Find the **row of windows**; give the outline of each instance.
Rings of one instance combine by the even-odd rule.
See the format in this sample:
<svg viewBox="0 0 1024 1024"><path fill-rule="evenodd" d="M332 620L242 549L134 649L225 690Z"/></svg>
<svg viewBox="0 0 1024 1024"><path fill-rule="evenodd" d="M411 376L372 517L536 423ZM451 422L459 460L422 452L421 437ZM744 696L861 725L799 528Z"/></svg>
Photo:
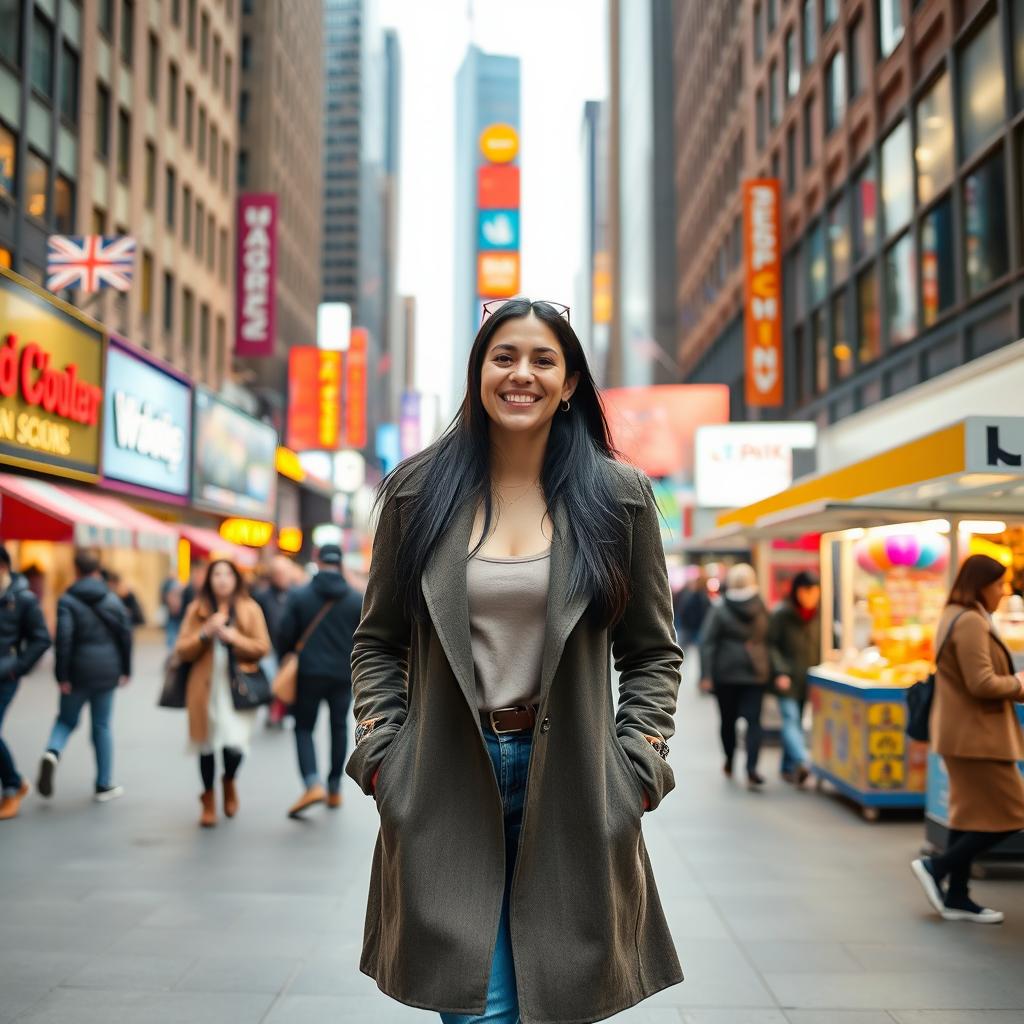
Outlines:
<svg viewBox="0 0 1024 1024"><path fill-rule="evenodd" d="M57 233L71 234L74 230L76 189L74 182L58 172L53 179L52 209L50 205L50 184L54 171L46 157L30 147L27 151L23 188L24 196L18 196L18 133L0 121L0 196L16 200L23 199L22 205L28 214L53 227Z"/></svg>

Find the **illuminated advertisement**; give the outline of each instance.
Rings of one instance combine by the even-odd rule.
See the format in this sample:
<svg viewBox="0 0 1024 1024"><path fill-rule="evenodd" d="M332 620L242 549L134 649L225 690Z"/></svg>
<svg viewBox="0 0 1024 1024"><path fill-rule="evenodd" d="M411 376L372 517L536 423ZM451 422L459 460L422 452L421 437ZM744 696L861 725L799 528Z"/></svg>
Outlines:
<svg viewBox="0 0 1024 1024"><path fill-rule="evenodd" d="M277 195L270 193L241 194L238 201L238 228L236 285L237 295L235 353L244 357L266 357L274 355L276 304Z"/></svg>
<svg viewBox="0 0 1024 1024"><path fill-rule="evenodd" d="M745 358L746 400L750 407L777 407L783 404L783 369L780 188L777 179L756 179L743 182L743 235L745 302Z"/></svg>
<svg viewBox="0 0 1024 1024"><path fill-rule="evenodd" d="M478 215L478 247L481 251L518 249L520 236L520 218L518 209L507 210L479 210Z"/></svg>
<svg viewBox="0 0 1024 1024"><path fill-rule="evenodd" d="M92 481L98 475L103 388L103 348L101 331L67 304L51 297L0 267L0 423L0 463Z"/></svg>
<svg viewBox="0 0 1024 1024"><path fill-rule="evenodd" d="M343 420L344 447L361 448L367 444L367 369L368 332L366 328L352 328L350 345L345 355L345 404Z"/></svg>
<svg viewBox="0 0 1024 1024"><path fill-rule="evenodd" d="M489 163L501 165L511 163L519 153L519 134L512 125L499 123L487 126L480 135L480 150L484 157Z"/></svg>
<svg viewBox="0 0 1024 1024"><path fill-rule="evenodd" d="M115 489L139 492L177 503L184 503L189 496L192 411L192 388L187 378L153 360L116 337L111 337L107 352L103 424L103 482Z"/></svg>
<svg viewBox="0 0 1024 1024"><path fill-rule="evenodd" d="M278 441L276 430L221 400L205 388L196 387L194 409L193 504L216 512L269 520L273 519L276 495L276 472L275 463Z"/></svg>
<svg viewBox="0 0 1024 1024"><path fill-rule="evenodd" d="M297 451L317 450L334 451L339 447L341 420L342 352L307 346L296 346L289 350L289 399L287 421L287 445Z"/></svg>
<svg viewBox="0 0 1024 1024"><path fill-rule="evenodd" d="M518 209L520 205L520 172L518 166L509 164L504 165L488 164L478 168L478 208L482 210L493 209Z"/></svg>
<svg viewBox="0 0 1024 1024"><path fill-rule="evenodd" d="M520 278L520 256L517 251L509 252L482 252L478 254L478 267L477 280L478 294L485 299L514 297L519 290Z"/></svg>

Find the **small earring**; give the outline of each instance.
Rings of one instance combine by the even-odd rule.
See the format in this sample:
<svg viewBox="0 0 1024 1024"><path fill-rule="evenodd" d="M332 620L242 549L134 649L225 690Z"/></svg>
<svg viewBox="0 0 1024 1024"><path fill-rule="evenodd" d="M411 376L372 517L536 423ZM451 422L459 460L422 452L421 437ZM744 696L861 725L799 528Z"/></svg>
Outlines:
<svg viewBox="0 0 1024 1024"><path fill-rule="evenodd" d="M568 413L571 407L569 400L564 400L560 407L562 411Z"/></svg>

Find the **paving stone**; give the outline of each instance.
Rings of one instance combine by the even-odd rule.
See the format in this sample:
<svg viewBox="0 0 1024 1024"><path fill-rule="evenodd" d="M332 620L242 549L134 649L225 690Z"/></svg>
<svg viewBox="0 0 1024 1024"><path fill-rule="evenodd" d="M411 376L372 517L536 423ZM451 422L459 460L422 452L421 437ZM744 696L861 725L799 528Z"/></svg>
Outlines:
<svg viewBox="0 0 1024 1024"><path fill-rule="evenodd" d="M68 977L62 984L66 987L129 991L168 990L185 974L194 959L189 956L162 957L118 954L104 954L92 960L80 970Z"/></svg>

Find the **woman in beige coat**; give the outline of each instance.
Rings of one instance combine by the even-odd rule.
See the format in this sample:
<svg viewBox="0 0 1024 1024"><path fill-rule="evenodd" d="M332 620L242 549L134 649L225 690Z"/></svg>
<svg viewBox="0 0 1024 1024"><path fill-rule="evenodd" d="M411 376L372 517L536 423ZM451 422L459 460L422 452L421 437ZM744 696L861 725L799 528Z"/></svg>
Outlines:
<svg viewBox="0 0 1024 1024"><path fill-rule="evenodd" d="M1024 779L1016 764L1024 758L1024 741L1012 702L1024 700L1024 673L1013 674L1011 655L996 633L989 614L997 608L1003 594L1004 565L984 555L972 555L962 564L937 630L939 653L930 729L932 749L943 756L949 776L950 835L946 851L940 856L915 860L911 865L933 907L947 920L964 920L994 924L1003 921L1003 913L979 906L969 898L968 884L972 860L1024 827ZM943 891L942 882L949 877L948 889Z"/></svg>
<svg viewBox="0 0 1024 1024"><path fill-rule="evenodd" d="M180 660L193 663L187 681L186 698L191 749L198 754L203 785L201 827L213 827L217 821L214 787L216 749L222 749L224 772L222 782L225 815L232 818L239 809L235 778L250 741L256 712L235 710L231 689L230 660L233 656L241 672L254 672L271 647L263 613L258 604L248 596L241 574L231 561L217 560L210 565L198 598L188 606L175 649Z"/></svg>

